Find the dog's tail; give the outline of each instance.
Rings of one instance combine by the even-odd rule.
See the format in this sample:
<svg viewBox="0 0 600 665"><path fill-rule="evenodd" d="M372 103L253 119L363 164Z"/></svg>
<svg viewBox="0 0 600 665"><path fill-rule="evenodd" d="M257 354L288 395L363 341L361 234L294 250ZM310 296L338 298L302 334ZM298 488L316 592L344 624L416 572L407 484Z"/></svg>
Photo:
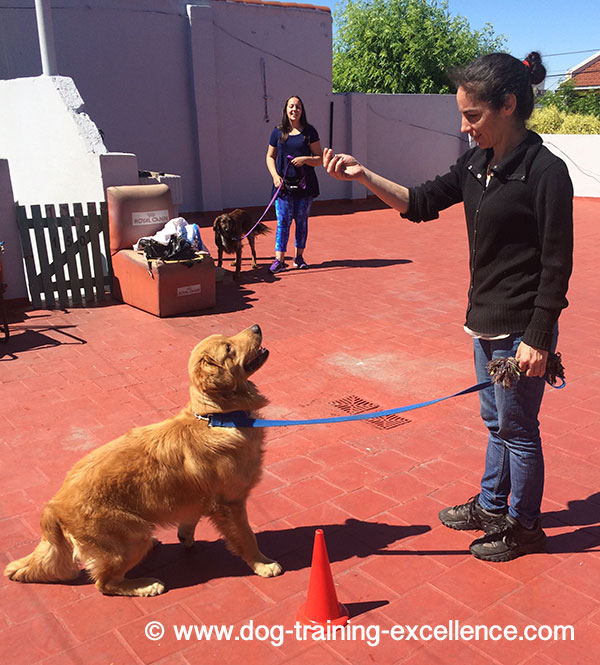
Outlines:
<svg viewBox="0 0 600 665"><path fill-rule="evenodd" d="M66 538L51 505L47 504L43 511L41 518L42 539L32 553L20 559L11 562L5 567L4 574L12 580L23 582L47 582L66 581L76 578L79 574L79 568L76 564L73 557L73 546Z"/></svg>
<svg viewBox="0 0 600 665"><path fill-rule="evenodd" d="M272 232L272 229L264 223L260 222L256 227L253 232L255 234L262 235L267 234Z"/></svg>

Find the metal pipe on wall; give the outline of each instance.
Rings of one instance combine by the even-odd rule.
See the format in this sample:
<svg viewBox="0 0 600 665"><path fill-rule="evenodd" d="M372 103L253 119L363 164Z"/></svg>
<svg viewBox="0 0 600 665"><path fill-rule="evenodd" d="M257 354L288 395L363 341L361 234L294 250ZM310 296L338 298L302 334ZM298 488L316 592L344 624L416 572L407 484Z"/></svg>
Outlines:
<svg viewBox="0 0 600 665"><path fill-rule="evenodd" d="M42 63L42 74L49 76L54 76L58 75L52 18L51 7L51 0L35 0L35 5L40 51Z"/></svg>

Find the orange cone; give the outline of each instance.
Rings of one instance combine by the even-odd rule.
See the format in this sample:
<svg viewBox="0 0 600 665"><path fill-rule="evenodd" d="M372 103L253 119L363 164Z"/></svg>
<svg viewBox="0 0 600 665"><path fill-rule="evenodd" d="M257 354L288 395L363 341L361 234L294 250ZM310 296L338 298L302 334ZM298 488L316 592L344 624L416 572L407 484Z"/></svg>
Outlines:
<svg viewBox="0 0 600 665"><path fill-rule="evenodd" d="M317 528L315 535L307 601L299 610L296 616L296 620L305 625L345 625L349 618L349 614L345 606L338 601L333 581L323 530Z"/></svg>

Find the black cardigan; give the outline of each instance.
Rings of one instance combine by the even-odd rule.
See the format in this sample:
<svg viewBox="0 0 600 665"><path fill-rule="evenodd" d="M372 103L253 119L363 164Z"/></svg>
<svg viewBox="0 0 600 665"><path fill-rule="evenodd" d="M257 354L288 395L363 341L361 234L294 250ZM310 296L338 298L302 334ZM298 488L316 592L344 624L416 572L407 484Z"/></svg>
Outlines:
<svg viewBox="0 0 600 665"><path fill-rule="evenodd" d="M510 154L492 170L492 176L486 188L486 171L492 151L473 148L461 156L449 172L410 190L409 210L403 216L415 222L427 221L437 218L439 211L459 202L464 201L470 254L470 278L466 324L471 330L484 334L523 333L523 341L536 349L549 350L554 326L562 309L568 305L566 294L572 269L573 229L572 209L573 187L565 164L545 147L537 134L529 132L527 138Z"/></svg>

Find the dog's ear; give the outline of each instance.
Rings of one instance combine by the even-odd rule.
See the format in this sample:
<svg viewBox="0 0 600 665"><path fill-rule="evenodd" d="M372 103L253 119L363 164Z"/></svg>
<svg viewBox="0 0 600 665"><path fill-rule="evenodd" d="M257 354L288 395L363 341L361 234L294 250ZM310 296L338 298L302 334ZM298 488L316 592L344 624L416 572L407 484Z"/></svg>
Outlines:
<svg viewBox="0 0 600 665"><path fill-rule="evenodd" d="M231 365L226 362L222 364L214 358L207 354L203 354L197 361L194 368L193 379L196 385L201 392L209 395L230 393L238 388L239 382L235 365Z"/></svg>
<svg viewBox="0 0 600 665"><path fill-rule="evenodd" d="M221 216L217 216L214 221L213 224L213 230L216 230L220 222L220 220Z"/></svg>

